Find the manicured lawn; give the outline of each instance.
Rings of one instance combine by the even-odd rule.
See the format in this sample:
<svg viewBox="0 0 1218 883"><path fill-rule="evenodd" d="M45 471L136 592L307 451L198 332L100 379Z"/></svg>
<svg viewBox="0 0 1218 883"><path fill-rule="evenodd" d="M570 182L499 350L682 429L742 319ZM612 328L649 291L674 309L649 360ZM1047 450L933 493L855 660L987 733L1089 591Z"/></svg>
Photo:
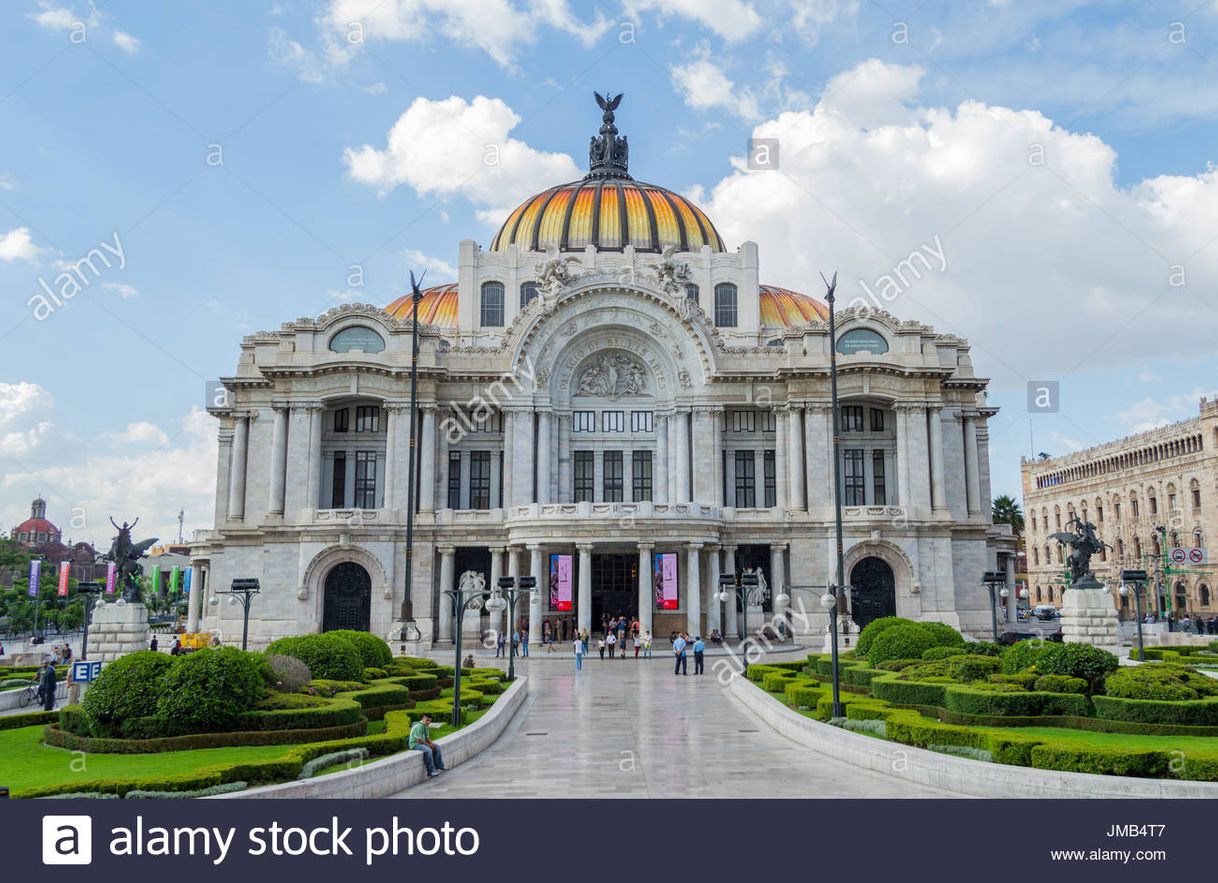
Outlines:
<svg viewBox="0 0 1218 883"><path fill-rule="evenodd" d="M218 748L136 755L108 754L82 754L41 744L42 726L0 731L0 783L15 792L27 788L62 783L79 782L86 792L88 783L106 779L139 779L189 772L212 764L267 760L284 756L296 746L288 745Z"/></svg>
<svg viewBox="0 0 1218 883"><path fill-rule="evenodd" d="M1159 736L1097 732L1066 728L1042 727L1018 727L1014 728L977 728L982 731L1004 734L1013 734L1092 746L1131 749L1146 749L1172 751L1177 750L1200 755L1218 755L1218 737L1178 736Z"/></svg>

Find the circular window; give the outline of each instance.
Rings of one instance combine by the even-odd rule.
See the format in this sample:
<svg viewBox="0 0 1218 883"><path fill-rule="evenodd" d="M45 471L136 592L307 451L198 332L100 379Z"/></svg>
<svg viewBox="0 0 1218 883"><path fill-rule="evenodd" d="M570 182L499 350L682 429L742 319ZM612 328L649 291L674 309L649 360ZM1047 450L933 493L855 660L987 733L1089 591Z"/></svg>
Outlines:
<svg viewBox="0 0 1218 883"><path fill-rule="evenodd" d="M344 329L336 334L331 339L329 349L334 352L339 353L358 351L366 353L378 353L384 351L385 347L384 339L377 332L370 328L362 326L353 326Z"/></svg>

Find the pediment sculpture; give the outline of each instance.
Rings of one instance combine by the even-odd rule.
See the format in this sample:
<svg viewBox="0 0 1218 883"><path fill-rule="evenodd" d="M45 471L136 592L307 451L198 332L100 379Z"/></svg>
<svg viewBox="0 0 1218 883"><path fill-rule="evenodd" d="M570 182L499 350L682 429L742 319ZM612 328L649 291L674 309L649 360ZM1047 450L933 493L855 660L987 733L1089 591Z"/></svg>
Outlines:
<svg viewBox="0 0 1218 883"><path fill-rule="evenodd" d="M624 353L600 353L592 358L588 364L578 373L575 386L577 396L603 397L612 400L619 398L644 395L647 391L647 371L641 363Z"/></svg>

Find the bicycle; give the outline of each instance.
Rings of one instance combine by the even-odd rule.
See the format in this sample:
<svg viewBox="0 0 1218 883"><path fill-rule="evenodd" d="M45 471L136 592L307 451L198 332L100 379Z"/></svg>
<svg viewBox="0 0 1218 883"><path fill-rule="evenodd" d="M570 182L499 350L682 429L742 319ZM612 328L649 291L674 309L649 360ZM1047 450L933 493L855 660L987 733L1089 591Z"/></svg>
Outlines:
<svg viewBox="0 0 1218 883"><path fill-rule="evenodd" d="M23 708L38 700L39 696L39 691L37 683L32 683L26 687L22 688L19 698L19 705Z"/></svg>

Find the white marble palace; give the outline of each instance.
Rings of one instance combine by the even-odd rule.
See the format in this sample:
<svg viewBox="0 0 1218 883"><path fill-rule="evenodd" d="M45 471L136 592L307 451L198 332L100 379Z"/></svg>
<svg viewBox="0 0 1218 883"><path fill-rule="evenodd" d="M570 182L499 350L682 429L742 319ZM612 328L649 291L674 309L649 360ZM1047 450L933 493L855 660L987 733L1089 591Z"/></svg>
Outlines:
<svg viewBox="0 0 1218 883"><path fill-rule="evenodd" d="M513 212L485 249L469 239L460 244L458 281L424 290L419 310L417 412L410 410L412 298L380 307L348 305L245 338L223 401L211 409L219 424L215 525L192 544L191 626L239 639L242 609L213 594L240 577L261 580L250 625L253 646L287 635L350 627L397 638L405 618L414 618L425 642L453 639L453 612L441 593L473 573L493 587L501 575L537 575L539 588L516 613L538 642L544 620L598 630L604 615L637 615L653 632L739 633L738 605L714 600L720 574L759 568L764 588L752 601L769 614L789 599L795 632L825 628L817 597L834 572L828 308L813 297L759 282L759 247L750 241L729 252L711 220L682 195L632 179L611 108L591 145L588 175L531 197ZM982 633L991 619L981 573L1009 566L1015 547L1007 529L991 524L985 379L974 376L966 341L867 307L837 313L846 566L855 623L890 614L943 621ZM407 498L412 416L417 430L417 500ZM406 511L415 505L413 577L407 585ZM466 619L468 634L502 625L484 612Z"/></svg>

